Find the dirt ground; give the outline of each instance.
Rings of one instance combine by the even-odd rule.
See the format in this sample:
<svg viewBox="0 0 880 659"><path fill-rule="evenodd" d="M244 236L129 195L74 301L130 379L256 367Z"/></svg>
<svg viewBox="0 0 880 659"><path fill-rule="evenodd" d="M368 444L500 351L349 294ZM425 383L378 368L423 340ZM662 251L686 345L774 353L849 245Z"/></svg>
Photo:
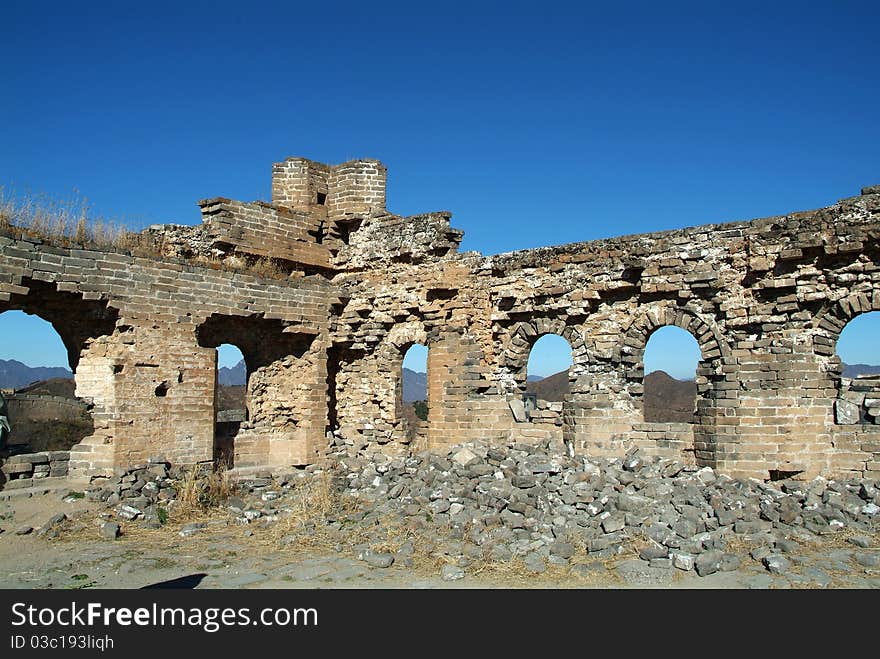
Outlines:
<svg viewBox="0 0 880 659"><path fill-rule="evenodd" d="M802 544L786 556L792 567L780 574L772 574L750 554L749 545L736 548L742 564L735 570L699 577L695 572L651 566L632 554L566 566L552 566L539 575L512 565L468 566L462 579L447 582L441 578L440 563L419 561L407 568L397 561L390 568L371 567L348 548L297 546L280 542L277 535L259 527L231 525L223 517L206 515L207 530L190 536L180 536L181 523L172 520L160 529L148 530L135 523L122 522L123 533L117 540L102 540L100 534L102 505L85 499L64 502L57 491L25 494L5 495L0 502L0 588L51 589L115 588L142 588L159 584L184 588L690 588L731 589L752 588L848 588L871 589L880 587L880 542L874 536L871 547L861 548L849 543L846 534L832 536L816 545ZM53 526L49 533L40 532L45 523L60 512L69 518ZM28 527L34 530L22 536L16 533Z"/></svg>

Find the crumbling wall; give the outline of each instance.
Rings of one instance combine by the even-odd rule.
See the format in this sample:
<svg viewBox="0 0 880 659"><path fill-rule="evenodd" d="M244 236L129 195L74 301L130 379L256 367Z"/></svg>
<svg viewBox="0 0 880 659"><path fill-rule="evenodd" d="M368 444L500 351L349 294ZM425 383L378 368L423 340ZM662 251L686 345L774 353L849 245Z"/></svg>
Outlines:
<svg viewBox="0 0 880 659"><path fill-rule="evenodd" d="M0 308L54 309L61 294L73 321L66 323L62 317L47 313L73 356L77 396L91 403L95 432L71 450L71 472L78 474L110 473L115 466L140 463L157 454L178 465L212 460L215 422L216 350L199 345L197 330L211 315L274 321L276 334L262 337L266 346L287 346L289 337L326 333L331 304L338 303L332 287L321 277L303 277L293 282L279 282L248 274L225 272L178 262L137 257L118 253L51 247L38 242L0 237ZM267 449L258 461L269 465L273 454L286 465L312 462L324 440L326 412L326 375L318 369L309 377L287 375L301 385L279 393L269 386L251 402L264 418L279 418L285 408L297 408L299 416L310 419L297 432L280 438L271 452ZM325 385L315 394L310 385ZM302 385L310 388L301 401ZM320 364L321 353L309 357Z"/></svg>
<svg viewBox="0 0 880 659"><path fill-rule="evenodd" d="M847 320L880 306L880 186L822 209L771 218L609 239L488 256L457 252L463 232L452 228L448 211L401 218L386 211L384 165L363 159L333 167L296 157L273 166L272 203L241 203L220 198L204 202L202 227L154 229L166 259L66 248L0 237L0 304L41 307L58 329L76 367L77 394L94 404L95 433L72 451L71 469L92 474L160 454L174 463L211 460L215 428L216 346L225 341L240 345L249 368L248 404L251 414L234 439L237 468L313 463L337 439L364 448L402 453L472 440L539 442L586 455L622 456L631 448L717 468L732 475L765 478L827 474L880 475L876 424L844 425L834 414L854 393L844 382L834 346ZM691 424L645 423L643 409L644 350L652 331L671 324L691 332L700 346L695 421ZM573 348L570 392L559 409L541 408L533 421L519 414L529 351L539 337L550 332L564 336ZM400 400L401 365L406 348L417 342L428 346L428 423L413 447ZM281 279L266 279L252 271L230 272L197 265L199 259L240 260L245 269L264 258L283 265Z"/></svg>

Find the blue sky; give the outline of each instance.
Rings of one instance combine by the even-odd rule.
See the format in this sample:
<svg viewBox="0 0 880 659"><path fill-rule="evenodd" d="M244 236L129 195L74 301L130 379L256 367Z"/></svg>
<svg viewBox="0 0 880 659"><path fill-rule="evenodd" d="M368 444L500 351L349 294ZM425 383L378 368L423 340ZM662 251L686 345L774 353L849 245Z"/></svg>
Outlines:
<svg viewBox="0 0 880 659"><path fill-rule="evenodd" d="M389 209L402 215L447 208L466 235L461 249L487 253L776 214L825 206L880 181L878 129L880 2L788 3L385 3L53 3L6 0L0 9L0 57L4 70L0 98L0 186L66 197L78 190L100 215L122 220L135 229L160 222L198 223L197 199L221 195L244 200L269 199L271 163L295 154L333 163L359 157L380 158L389 168ZM38 343L19 322L3 326L4 344ZM51 354L37 346L34 359Z"/></svg>

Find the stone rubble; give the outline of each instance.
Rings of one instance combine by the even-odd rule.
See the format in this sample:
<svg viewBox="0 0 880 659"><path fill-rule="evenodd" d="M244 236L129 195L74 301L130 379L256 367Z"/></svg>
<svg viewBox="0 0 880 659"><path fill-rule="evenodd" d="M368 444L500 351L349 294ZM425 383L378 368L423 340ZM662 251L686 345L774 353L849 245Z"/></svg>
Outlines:
<svg viewBox="0 0 880 659"><path fill-rule="evenodd" d="M340 451L329 471L311 467L279 478L256 476L239 479L236 493L224 502L230 523L269 526L289 513L299 491L312 479L332 477L331 483L344 499L358 503L359 512L329 512L324 523L343 537L347 530L365 531L373 542L380 543L389 520L428 539L428 550L445 561L442 579L459 579L476 560L503 561L519 558L527 572L539 575L552 565L580 573L590 572L589 565L633 553L652 570L696 572L699 576L738 569L744 560L761 562L774 575L788 570L802 543L817 542L845 531L853 533L848 542L863 550L860 564L873 568L880 559L873 539L880 528L880 483L864 479L763 482L755 479L737 480L700 468L630 450L623 459L591 459L553 452L546 447L522 444L503 446L471 443L454 447L444 455L426 452L407 457ZM125 471L86 492L87 497L112 507L118 526L135 523L161 527L160 508L173 509L183 471L160 462ZM373 568L412 564L413 544L407 543L395 553L366 544L355 546L355 556ZM209 530L209 524L192 523L179 530L183 537ZM738 541L756 545L749 555L735 548ZM101 534L111 540L119 534L105 524Z"/></svg>

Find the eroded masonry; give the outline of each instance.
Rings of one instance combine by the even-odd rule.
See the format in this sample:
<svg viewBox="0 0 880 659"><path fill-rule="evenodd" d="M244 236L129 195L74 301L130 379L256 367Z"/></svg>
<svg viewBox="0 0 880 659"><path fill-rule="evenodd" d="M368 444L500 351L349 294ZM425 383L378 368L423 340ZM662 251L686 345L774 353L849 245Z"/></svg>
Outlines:
<svg viewBox="0 0 880 659"><path fill-rule="evenodd" d="M763 478L826 475L880 476L880 379L845 379L834 346L847 321L880 306L880 185L823 209L764 219L542 248L493 256L457 252L463 233L451 227L448 211L400 218L386 210L384 165L369 159L332 166L292 157L272 167L272 203L212 199L200 201L204 223L196 227L165 225L148 229L159 257L53 246L39 241L0 236L0 311L19 309L50 320L66 345L79 397L90 404L95 431L71 450L69 468L72 475L98 475L160 455L175 464L213 461L217 452L217 346L228 342L241 348L248 369L247 418L231 439L233 467L282 469L319 462L333 441L389 452L437 449L468 440L542 442L583 455L617 456L634 447L741 476ZM651 332L667 324L681 327L697 338L702 354L697 373L698 398L694 423L645 423L642 408L643 351ZM530 347L546 332L565 336L574 350L569 393L562 404L541 405L542 414L528 415L521 404ZM428 346L428 423L417 433L409 432L401 398L401 365L405 351L416 342Z"/></svg>

